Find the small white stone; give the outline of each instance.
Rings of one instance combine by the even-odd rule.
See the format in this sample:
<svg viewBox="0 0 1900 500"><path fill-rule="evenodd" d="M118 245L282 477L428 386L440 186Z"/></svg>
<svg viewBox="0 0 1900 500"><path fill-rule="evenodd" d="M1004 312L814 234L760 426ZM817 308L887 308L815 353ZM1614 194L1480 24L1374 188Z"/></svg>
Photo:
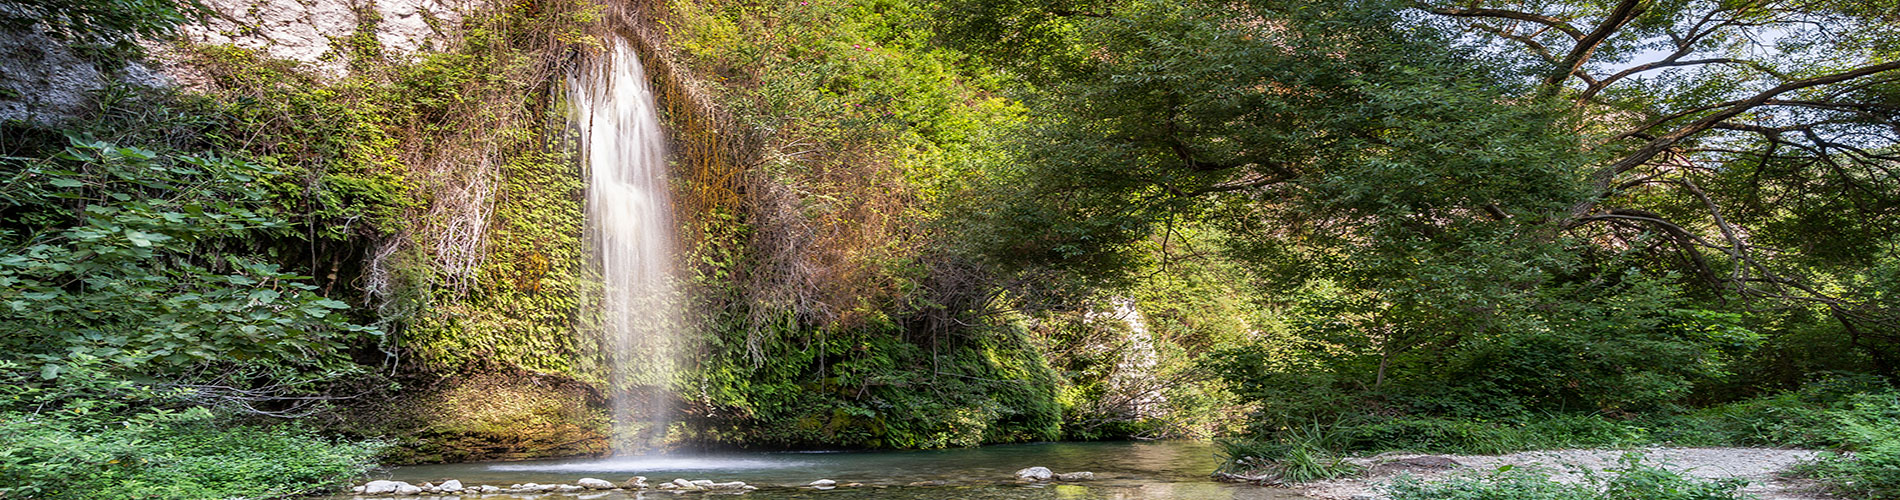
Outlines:
<svg viewBox="0 0 1900 500"><path fill-rule="evenodd" d="M835 480L827 479L821 479L812 482L808 484L809 486L820 487L829 487L834 486L837 484Z"/></svg>
<svg viewBox="0 0 1900 500"><path fill-rule="evenodd" d="M605 480L594 478L583 478L577 481L578 485L585 488L595 490L605 490L614 488L613 483Z"/></svg>

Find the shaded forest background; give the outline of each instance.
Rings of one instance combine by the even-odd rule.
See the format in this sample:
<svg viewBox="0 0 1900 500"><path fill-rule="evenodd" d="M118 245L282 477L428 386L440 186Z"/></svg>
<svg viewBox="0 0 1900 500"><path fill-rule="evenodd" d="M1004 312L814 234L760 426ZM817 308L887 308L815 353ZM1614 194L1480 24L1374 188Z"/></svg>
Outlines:
<svg viewBox="0 0 1900 500"><path fill-rule="evenodd" d="M1900 405L1892 385L1900 358L1899 34L1890 2L1255 2L880 0L794 2L492 3L461 14L446 44L409 55L385 51L372 16L328 52L348 68L339 76L235 46L161 41L208 8L159 0L68 4L5 2L7 27L50 32L104 64L160 56L209 80L187 89L106 88L88 115L56 126L7 122L0 141L0 330L1 425L15 438L0 468L27 480L0 489L27 498L64 498L73 475L170 495L283 495L336 486L373 464L576 455L606 451L602 342L590 332L588 254L581 241L584 186L565 125L564 76L615 35L637 42L669 124L693 367L668 388L683 410L672 437L682 447L929 448L1057 439L1224 438L1236 467L1399 448L1492 452L1549 447L1647 444L1808 446L1861 452L1815 469L1846 493L1878 496L1898 489ZM266 463L287 453L306 458L291 472Z"/></svg>

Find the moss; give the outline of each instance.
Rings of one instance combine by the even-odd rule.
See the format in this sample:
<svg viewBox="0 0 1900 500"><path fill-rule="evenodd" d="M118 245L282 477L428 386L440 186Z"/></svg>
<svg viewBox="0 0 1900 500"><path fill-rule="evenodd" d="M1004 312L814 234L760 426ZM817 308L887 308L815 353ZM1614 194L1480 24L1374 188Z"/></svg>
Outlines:
<svg viewBox="0 0 1900 500"><path fill-rule="evenodd" d="M353 406L343 414L340 429L367 435L395 436L395 446L386 454L385 463L400 464L526 459L558 456L597 455L607 453L609 417L601 408L605 404L590 384L567 378L526 371L496 363L483 362L467 365L464 372L448 376L437 373L410 375L402 391L378 396L379 400Z"/></svg>

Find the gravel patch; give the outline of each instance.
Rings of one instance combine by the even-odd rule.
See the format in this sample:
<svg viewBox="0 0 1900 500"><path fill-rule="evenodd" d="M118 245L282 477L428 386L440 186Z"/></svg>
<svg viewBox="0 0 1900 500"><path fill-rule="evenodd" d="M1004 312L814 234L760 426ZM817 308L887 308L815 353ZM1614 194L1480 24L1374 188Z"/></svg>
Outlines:
<svg viewBox="0 0 1900 500"><path fill-rule="evenodd" d="M1436 480L1465 471L1488 471L1507 465L1544 468L1556 480L1569 483L1583 482L1582 468L1597 471L1620 465L1618 461L1627 451L1644 452L1645 463L1662 467L1688 476L1707 479L1724 478L1743 478L1750 482L1744 491L1763 500L1817 500L1833 498L1817 492L1810 481L1780 477L1780 473L1801 462L1813 459L1817 452L1809 450L1755 448L1651 448L1596 450L1547 450L1498 455L1452 455L1384 454L1362 460L1369 470L1367 477L1315 482L1299 486L1308 497L1331 500L1384 500L1380 487L1402 473L1428 480Z"/></svg>

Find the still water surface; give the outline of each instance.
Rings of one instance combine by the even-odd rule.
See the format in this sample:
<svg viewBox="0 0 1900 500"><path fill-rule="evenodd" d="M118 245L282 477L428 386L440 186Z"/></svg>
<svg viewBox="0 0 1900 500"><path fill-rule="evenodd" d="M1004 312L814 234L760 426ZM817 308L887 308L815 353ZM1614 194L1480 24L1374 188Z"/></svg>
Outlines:
<svg viewBox="0 0 1900 500"><path fill-rule="evenodd" d="M677 478L748 482L763 489L743 494L746 499L812 499L835 500L872 499L927 500L976 499L1021 500L1136 500L1159 499L1214 500L1292 500L1305 498L1287 490L1216 482L1207 476L1220 462L1212 445L1181 441L1155 442L1046 443L928 451L705 453L706 454L411 466L387 471L387 478L414 483L457 479L466 484L507 486L514 483L571 484L584 476L620 482L634 475L647 476L652 484ZM603 492L574 495L487 495L484 500L512 500L518 498L608 500L685 498L716 493L649 492ZM1091 471L1097 479L1089 482L1024 485L1012 480L1015 470L1038 465L1060 472ZM819 491L799 487L817 479L864 483L865 487ZM943 485L912 486L908 484L939 480Z"/></svg>

